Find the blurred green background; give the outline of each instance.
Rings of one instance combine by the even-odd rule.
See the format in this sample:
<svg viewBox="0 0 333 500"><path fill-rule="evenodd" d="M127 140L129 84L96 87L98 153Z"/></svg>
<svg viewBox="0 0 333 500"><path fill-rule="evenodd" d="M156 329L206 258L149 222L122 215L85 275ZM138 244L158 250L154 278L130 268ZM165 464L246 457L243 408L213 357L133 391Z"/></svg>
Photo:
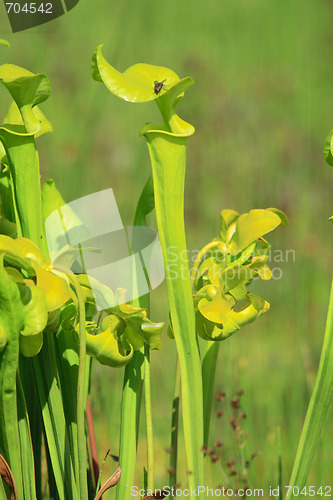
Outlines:
<svg viewBox="0 0 333 500"><path fill-rule="evenodd" d="M244 449L245 456L259 451L249 470L250 488L264 488L268 499L268 487L277 485L278 457L277 434L280 427L282 442L283 480L287 485L318 362L323 337L332 269L332 225L327 221L333 211L332 195L333 171L323 160L323 143L333 124L332 86L333 6L329 0L269 0L232 0L197 2L186 0L148 1L82 0L70 13L38 28L12 35L2 2L0 6L0 37L10 40L12 49L1 48L1 62L12 62L33 71L46 73L51 81L52 97L40 107L54 126L54 133L38 139L43 180L54 178L66 201L106 188L113 188L124 224L131 225L137 199L150 171L145 141L137 135L145 122L159 120L156 103L134 105L118 100L90 77L90 62L94 48L103 42L105 59L122 71L134 63L143 62L170 67L181 77L191 75L196 82L178 109L180 116L196 126L196 134L189 140L185 206L188 243L190 250L198 250L218 233L220 209L231 208L243 213L253 208L278 207L286 212L290 221L289 228L280 228L268 238L275 250L292 250L287 261L270 264L282 270L282 279L255 284L253 290L271 303L271 312L221 345L215 391L225 391L229 401L238 389L243 389L242 404L247 417L244 421L245 434L252 434ZM153 414L155 421L155 462L157 485L165 485L167 476L169 436L175 356L175 345L164 335L164 350L152 353ZM121 389L123 372L93 365L92 394L100 461L109 447L114 454L118 453ZM333 436L333 414L331 408L307 484L316 486L332 485ZM219 419L213 416L211 441L222 441L221 465L235 456L230 425L226 416ZM168 321L165 284L152 293L152 319ZM218 467L207 460L208 483L212 486L223 482ZM145 457L145 435L143 426L139 446L138 483ZM11 98L2 89L0 111L4 114ZM180 481L185 481L185 465L182 459ZM115 467L108 461L108 471Z"/></svg>

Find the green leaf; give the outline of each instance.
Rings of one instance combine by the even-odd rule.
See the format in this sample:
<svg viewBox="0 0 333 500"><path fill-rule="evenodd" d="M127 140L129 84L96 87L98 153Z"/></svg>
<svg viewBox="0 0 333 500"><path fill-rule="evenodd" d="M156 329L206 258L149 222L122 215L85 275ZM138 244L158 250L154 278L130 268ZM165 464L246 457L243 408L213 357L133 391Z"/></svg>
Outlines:
<svg viewBox="0 0 333 500"><path fill-rule="evenodd" d="M7 343L7 339L6 334L4 327L0 324L0 353L4 350Z"/></svg>
<svg viewBox="0 0 333 500"><path fill-rule="evenodd" d="M0 65L0 82L8 89L21 113L25 128L25 130L15 132L15 128L7 128L14 133L25 134L34 134L40 130L41 126L39 119L34 112L33 107L47 100L51 92L50 84L48 78L43 74L35 75L29 71L16 65L9 64Z"/></svg>
<svg viewBox="0 0 333 500"><path fill-rule="evenodd" d="M264 264L262 266L258 266L257 269L258 269L258 273L261 279L266 280L270 280L272 277L272 272L268 266Z"/></svg>
<svg viewBox="0 0 333 500"><path fill-rule="evenodd" d="M35 270L28 258L25 258L20 248L17 244L17 240L13 240L13 239L5 235L0 235L0 251L3 255L3 258L9 263L15 266L23 269L34 275L35 274Z"/></svg>
<svg viewBox="0 0 333 500"><path fill-rule="evenodd" d="M71 267L73 255L76 257L77 249L73 249L69 244L64 248L64 237L68 236L68 233L73 233L75 230L75 236L78 241L84 241L90 238L89 230L85 227L80 219L73 210L70 205L66 203L56 186L54 180L51 179L46 181L43 186L41 194L42 202L42 211L43 225L46 231L48 249L52 253L51 257L54 264L59 263ZM61 222L61 228L59 228L59 218Z"/></svg>
<svg viewBox="0 0 333 500"><path fill-rule="evenodd" d="M201 314L206 318L213 323L221 324L225 322L232 308L235 303L234 297L224 295L221 288L219 288L216 293L213 299L207 298L202 298L198 304L198 308ZM202 294L209 286L204 288L201 292Z"/></svg>
<svg viewBox="0 0 333 500"><path fill-rule="evenodd" d="M44 225L48 216L53 212L57 210L66 204L61 194L57 188L53 179L48 179L44 184L42 190L42 205L43 221Z"/></svg>
<svg viewBox="0 0 333 500"><path fill-rule="evenodd" d="M234 267L229 267L223 271L221 275L221 279L223 284L223 289L224 293L225 293L233 289L239 285L247 282L257 275L257 271L244 266L232 266Z"/></svg>
<svg viewBox="0 0 333 500"><path fill-rule="evenodd" d="M37 245L27 238L21 237L14 239L14 243L16 247L24 259L28 259L32 266L41 267L44 263L44 259L43 255L41 251Z"/></svg>
<svg viewBox="0 0 333 500"><path fill-rule="evenodd" d="M111 304L115 303L114 295L111 289L94 278L84 274L76 276L82 288L83 293L85 298L85 301L91 304L95 304L95 296L97 301L100 305L101 309L105 309L109 308Z"/></svg>
<svg viewBox="0 0 333 500"><path fill-rule="evenodd" d="M70 439L67 430L65 412L60 386L59 375L56 363L56 355L54 333L45 335L43 347L37 356L33 357L33 363L43 420L45 430L46 442L50 455L50 459L57 489L59 500L75 499L79 498L77 485L74 473L74 461L73 454L75 451L70 448Z"/></svg>
<svg viewBox="0 0 333 500"><path fill-rule="evenodd" d="M2 164L0 174L0 208L1 216L3 216L7 219L12 223L15 223L15 210L13 196L13 185L10 170L7 164L8 160L6 156L2 157L2 153L1 149L3 149L3 153L5 156L5 151L0 140L0 161ZM3 235L8 233L2 232ZM16 231L16 225L15 228Z"/></svg>
<svg viewBox="0 0 333 500"><path fill-rule="evenodd" d="M325 142L324 147L324 156L327 163L331 166L333 166L333 129L332 129L329 134Z"/></svg>
<svg viewBox="0 0 333 500"><path fill-rule="evenodd" d="M220 212L220 237L222 241L226 241L226 235L228 227L237 220L240 214L237 211L229 209L225 209Z"/></svg>
<svg viewBox="0 0 333 500"><path fill-rule="evenodd" d="M40 246L42 239L42 226L41 205L40 184L39 161L38 155L34 138L32 135L26 135L22 130L22 126L17 126L11 125L6 128L0 126L0 142L2 142L6 150L10 173L12 179L16 222L18 230L18 234L29 238ZM8 128L22 131L23 134L14 132Z"/></svg>
<svg viewBox="0 0 333 500"><path fill-rule="evenodd" d="M239 252L256 240L267 233L275 229L281 222L280 217L275 213L269 210L259 209L255 209L246 214L242 214L237 220L234 233L229 244L230 250L234 252Z"/></svg>
<svg viewBox="0 0 333 500"><path fill-rule="evenodd" d="M147 215L153 211L155 207L154 196L153 180L152 175L150 175L144 187L139 199L136 210L134 220L134 226L147 226Z"/></svg>
<svg viewBox="0 0 333 500"><path fill-rule="evenodd" d="M131 359L133 355L133 349L131 346L129 354L122 355L119 350L118 343L112 333L110 327L108 329L96 335L86 334L86 338L87 354L88 354L98 360L101 364L113 367L120 367L126 365Z"/></svg>
<svg viewBox="0 0 333 500"><path fill-rule="evenodd" d="M10 44L7 40L1 39L0 40L0 45L3 45L9 48L10 48Z"/></svg>
<svg viewBox="0 0 333 500"><path fill-rule="evenodd" d="M18 373L17 380L17 392L18 396L17 400L18 414L18 423L20 440L23 483L25 498L31 500L36 500L35 466L34 460L31 431L28 412L20 376Z"/></svg>
<svg viewBox="0 0 333 500"><path fill-rule="evenodd" d="M247 294L247 289L245 285L246 284L241 283L231 290L229 292L236 301L240 301L245 299Z"/></svg>
<svg viewBox="0 0 333 500"><path fill-rule="evenodd" d="M213 399L213 393L217 360L219 351L220 343L212 341L206 341L204 348L204 353L202 359L202 368L203 390L204 424L204 440L203 445L208 448L208 442L210 425L211 411Z"/></svg>
<svg viewBox="0 0 333 500"><path fill-rule="evenodd" d="M200 451L203 441L203 413L201 365L195 329L195 317L193 306L192 288L188 263L182 257L186 251L186 244L184 220L184 189L186 150L187 136L194 132L194 128L189 124L180 126L184 133L178 133L179 127L173 125L177 118L170 110L175 105L171 101L162 106L160 111L170 113L163 116L165 123L170 125L170 132L166 131L167 126L162 130L152 130L150 126L141 130L147 141L152 165L157 223L166 273L170 311L174 336L181 365L183 418L185 442L188 469L192 473L189 477L189 483L192 488L204 483L203 472L203 456ZM175 248L175 261L171 261L169 249ZM158 101L166 100L168 95L166 92ZM171 269L175 273L174 277L171 273ZM196 415L195 421L192 415ZM189 84L194 81L190 79Z"/></svg>
<svg viewBox="0 0 333 500"><path fill-rule="evenodd" d="M282 210L276 208L272 208L273 207L265 209L271 212L273 212L280 217L281 221L281 224L286 227L289 225L288 217L287 216Z"/></svg>
<svg viewBox="0 0 333 500"><path fill-rule="evenodd" d="M221 332L221 336L220 340L224 340L247 324L248 324L254 321L263 314L268 311L270 306L268 302L261 298L257 296L252 294L248 294L248 304L241 311L237 311L232 310L228 316L227 321L223 324L223 328Z"/></svg>
<svg viewBox="0 0 333 500"><path fill-rule="evenodd" d="M149 132L158 130L162 132L186 136L188 136L194 133L194 127L182 120L179 116L175 114L174 109L179 102L185 90L194 83L192 78L188 77L180 80L176 73L169 69L164 67L145 64L137 64L132 66L122 73L113 68L104 58L101 51L102 44L95 50L92 61L92 76L97 81L102 81L111 93L129 102L144 102L155 100L160 108L164 121L164 125L158 125L148 124L141 129L140 135L144 135ZM160 92L155 92L157 82L164 82Z"/></svg>
<svg viewBox="0 0 333 500"><path fill-rule="evenodd" d="M311 464L319 442L323 426L332 400L333 388L333 281L332 281L330 298L323 344L317 373L314 386L302 430L292 472L291 477L288 483L291 486L298 486L299 490L303 488L307 482ZM295 489L291 488L291 498L295 498Z"/></svg>
<svg viewBox="0 0 333 500"><path fill-rule="evenodd" d="M23 311L24 317L24 326L20 334L27 337L34 336L41 333L44 329L47 323L48 317L47 303L43 292L38 286L28 287L25 285L20 285L19 288L20 290L24 289L28 290L29 294L29 299L24 305ZM22 297L22 291L21 294Z"/></svg>
<svg viewBox="0 0 333 500"><path fill-rule="evenodd" d="M37 280L37 284L44 292L47 304L47 310L50 312L54 311L62 306L71 299L70 287L66 280L64 274L62 277L55 274L51 270L47 270L39 267L36 271Z"/></svg>
<svg viewBox="0 0 333 500"><path fill-rule="evenodd" d="M161 82L166 79L165 86L161 91L162 93L179 81L179 77L170 69L160 66L155 66L147 64L136 64L130 67L122 73L113 68L104 58L101 51L103 45L99 45L96 49L93 55L92 64L92 76L97 81L103 82L111 93L129 102L146 102L156 99L159 95L154 92L155 81Z"/></svg>
<svg viewBox="0 0 333 500"><path fill-rule="evenodd" d="M137 334L137 340L133 342L138 346L137 349L141 347L143 340L148 343L151 349L161 349L161 334L164 326L164 322L156 323L147 318L147 314L145 309L127 304L124 303L108 309L114 314L121 318L131 330L131 337L133 340L133 335ZM104 328L108 320L108 317L103 320L102 327Z"/></svg>
<svg viewBox="0 0 333 500"><path fill-rule="evenodd" d="M22 471L17 413L16 374L17 374L19 354L19 334L23 327L23 308L18 287L9 277L4 268L2 255L0 253L0 322L2 335L6 340L6 344L4 349L0 355L0 430L1 436L0 440L6 460L8 461L16 481L18 492L18 498L24 498L22 480Z"/></svg>
<svg viewBox="0 0 333 500"><path fill-rule="evenodd" d="M208 340L222 341L228 338L234 333L239 330L244 326L254 321L263 314L268 311L270 306L268 302L258 296L251 294L247 294L247 298L246 303L241 311L236 311L232 308L227 311L216 310L211 306L210 310L206 309L204 312L208 311L209 314L205 314L200 310L197 314L197 329L198 333L203 339ZM217 302L213 305L221 306Z"/></svg>
<svg viewBox="0 0 333 500"><path fill-rule="evenodd" d="M132 359L126 366L124 372L123 394L122 398L119 458L122 468L121 478L117 490L117 499L124 500L129 500L131 495L128 489L128 484L133 484L135 474L136 456L138 438L143 382L143 378L147 382L147 376L144 376L144 368L147 358L144 354L145 349L143 346L140 350L134 351ZM133 226L143 226L147 225L147 215L155 208L154 197L154 192L152 176L149 176L139 199L136 209ZM149 295L144 295L134 300L133 305L147 308L149 304ZM148 420L146 416L146 421L148 426ZM144 391L146 396L148 391ZM135 241L135 232L134 234L134 243ZM149 435L147 432L147 439Z"/></svg>
<svg viewBox="0 0 333 500"><path fill-rule="evenodd" d="M17 269L13 267L6 266L5 269L7 273L13 281L17 284L23 285L25 282L25 280L21 272Z"/></svg>
<svg viewBox="0 0 333 500"><path fill-rule="evenodd" d="M28 357L32 357L39 353L42 347L43 343L43 332L39 332L41 333L28 337L20 336L20 351L24 356Z"/></svg>
<svg viewBox="0 0 333 500"><path fill-rule="evenodd" d="M145 135L147 139L149 133L155 134L155 133L171 135L177 136L179 138L184 137L188 137L193 134L195 131L194 127L180 118L175 112L175 108L180 101L181 98L186 89L190 87L194 82L192 78L186 77L179 81L169 90L156 101L156 102L160 109L164 122L163 124L156 124L148 123L140 130L139 134L140 136Z"/></svg>
<svg viewBox="0 0 333 500"><path fill-rule="evenodd" d="M12 238L15 238L17 234L16 231L16 225L5 218L6 217L0 216L0 234L8 236Z"/></svg>
<svg viewBox="0 0 333 500"><path fill-rule="evenodd" d="M9 125L24 125L23 119L19 109L15 101L13 101L9 108L5 117L3 121L3 127L5 128ZM40 125L39 129L34 133L34 137L36 138L48 132L52 132L53 128L50 122L48 121L43 113L38 106L34 106L33 112Z"/></svg>
<svg viewBox="0 0 333 500"><path fill-rule="evenodd" d="M72 302L70 302L70 303L66 305L61 309L60 314L60 321L59 321L62 329L65 333L69 332L70 333L74 331L75 330L77 313L77 305Z"/></svg>
<svg viewBox="0 0 333 500"><path fill-rule="evenodd" d="M79 348L77 340L77 334L74 330L66 331L61 327L57 330L55 343L57 368L61 386L61 392L65 413L67 431L71 446L74 464L74 471L75 477L79 477L79 469L77 449L77 394L78 378L79 356ZM76 315L76 309L73 303L70 304L74 307ZM62 309L68 308L70 306L66 306ZM53 329L53 335L55 330Z"/></svg>

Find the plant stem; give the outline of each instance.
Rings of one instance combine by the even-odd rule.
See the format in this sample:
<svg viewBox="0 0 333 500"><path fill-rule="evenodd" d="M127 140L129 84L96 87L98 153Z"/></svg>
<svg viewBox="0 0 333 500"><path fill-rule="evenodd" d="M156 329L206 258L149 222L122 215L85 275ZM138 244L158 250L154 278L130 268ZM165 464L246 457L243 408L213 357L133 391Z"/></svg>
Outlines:
<svg viewBox="0 0 333 500"><path fill-rule="evenodd" d="M166 273L169 303L173 330L177 348L181 370L184 434L190 487L196 488L203 483L203 457L200 450L203 443L203 411L201 367L199 352L195 330L195 320L188 260L183 258L187 253L184 222L184 191L186 148L186 137L177 136L151 131L145 133L152 163L157 223Z"/></svg>
<svg viewBox="0 0 333 500"><path fill-rule="evenodd" d="M217 248L219 243L218 241L213 241L209 243L204 247L203 247L197 256L194 262L193 266L191 270L191 279L193 284L194 284L197 274L198 269L203 258L206 252L213 249Z"/></svg>
<svg viewBox="0 0 333 500"><path fill-rule="evenodd" d="M36 492L35 475L34 458L31 432L28 415L23 389L19 373L17 373L17 406L18 408L17 413L20 443L22 470L22 474L24 494L24 498L27 500L36 500Z"/></svg>
<svg viewBox="0 0 333 500"><path fill-rule="evenodd" d="M0 355L0 400L1 404L0 413L0 418L3 446L3 452L10 466L15 479L18 493L18 498L24 498L23 479L22 474L21 453L19 433L17 409L17 395L16 382L19 348L17 334L17 339L13 339L7 344L6 348Z"/></svg>
<svg viewBox="0 0 333 500"><path fill-rule="evenodd" d="M55 339L53 333L45 333L44 336L43 348L38 355L32 358L36 382L45 431L45 441L47 445L47 452L57 490L58 499L62 500L71 499L76 500L79 498L72 456L68 451L71 448L66 426L65 412L60 387L59 374L57 369Z"/></svg>
<svg viewBox="0 0 333 500"><path fill-rule="evenodd" d="M85 303L79 282L73 273L69 273L69 276L74 286L78 300L79 312L79 361L78 382L77 405L77 436L78 450L79 472L80 496L81 500L88 500L87 474L87 452L86 445L85 422L85 413L86 395L84 390L86 381L85 377L86 359L86 326Z"/></svg>
<svg viewBox="0 0 333 500"><path fill-rule="evenodd" d="M180 366L178 357L177 356L176 365L176 370L174 386L173 402L172 409L171 432L171 441L170 460L170 464L169 483L170 487L175 486L177 482L177 465L178 443L179 421L180 392L181 388L181 381Z"/></svg>
<svg viewBox="0 0 333 500"><path fill-rule="evenodd" d="M0 133L6 149L10 164L10 170L12 178L14 197L14 206L17 212L19 232L23 236L29 238L40 247L44 247L42 224L41 191L40 184L39 158L34 138L33 136L20 136L19 141L16 136L2 129Z"/></svg>
<svg viewBox="0 0 333 500"><path fill-rule="evenodd" d="M145 405L146 426L147 442L147 488L153 491L154 487L154 461L153 438L153 423L152 419L151 398L151 389L150 366L150 351L149 347L145 342L144 349L144 383Z"/></svg>
<svg viewBox="0 0 333 500"><path fill-rule="evenodd" d="M103 469L106 462L106 460L110 452L110 449L109 449L106 454L104 458L99 471L99 475L97 480L96 487L95 495L96 497L100 489L101 485L101 481Z"/></svg>
<svg viewBox="0 0 333 500"><path fill-rule="evenodd" d="M90 445L91 455L94 483L95 489L97 488L97 484L99 479L99 468L97 448L95 434L93 418L89 399L89 395L87 398L86 411L87 425Z"/></svg>
<svg viewBox="0 0 333 500"><path fill-rule="evenodd" d="M300 439L289 484L291 486L298 486L301 490L306 483L313 457L317 446L328 409L332 398L333 390L333 281L332 279L331 291L324 339L319 366L314 387L308 408ZM294 496L291 489L291 500Z"/></svg>
<svg viewBox="0 0 333 500"><path fill-rule="evenodd" d="M204 433L204 446L208 447L209 434L211 413L213 393L214 384L217 360L218 354L219 352L220 342L216 341L205 341L205 352L203 357L202 366L203 392L203 399Z"/></svg>
<svg viewBox="0 0 333 500"><path fill-rule="evenodd" d="M205 341L205 351L202 362L203 397L203 410L204 432L204 446L208 447L209 432L210 424L212 401L214 382L215 378L216 366L220 343L216 341ZM194 288L197 275L200 264L206 253L210 250L216 249L219 243L218 241L212 241L202 248L195 260L191 273L191 279L193 288Z"/></svg>
<svg viewBox="0 0 333 500"><path fill-rule="evenodd" d="M140 409L143 381L143 366L144 358L143 349L134 352L132 360L126 365L125 369L122 404L121 415L121 428L119 458L119 464L122 470L121 478L117 487L116 500L131 500L131 487L134 481L136 454L139 426Z"/></svg>
<svg viewBox="0 0 333 500"><path fill-rule="evenodd" d="M116 496L117 500L132 500L131 489L129 486L133 485L135 470L136 456L139 427L140 413L144 373L144 365L145 361L144 352L144 347L140 350L134 352L132 360L125 368L121 417L121 429L120 440L119 461L122 468L121 478L117 487ZM142 192L137 205L133 224L134 228L140 226L147 226L146 216L154 209L153 185L151 176L150 176ZM149 297L145 295L133 300L133 305L140 307L149 308ZM136 241L135 234L133 232L133 239L134 247ZM136 277L134 272L133 279L133 285L134 285ZM128 239L129 250L131 253L131 246Z"/></svg>
<svg viewBox="0 0 333 500"><path fill-rule="evenodd" d="M277 429L277 442L278 462L278 476L279 496L279 500L283 500L283 483L282 478L283 480L282 473L282 452L281 433L281 429L279 426Z"/></svg>

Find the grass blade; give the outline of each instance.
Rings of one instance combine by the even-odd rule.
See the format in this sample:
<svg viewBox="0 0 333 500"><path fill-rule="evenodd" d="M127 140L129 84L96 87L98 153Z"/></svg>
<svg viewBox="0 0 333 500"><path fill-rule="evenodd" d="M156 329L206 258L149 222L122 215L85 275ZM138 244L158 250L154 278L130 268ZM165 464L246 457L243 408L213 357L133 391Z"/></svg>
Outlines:
<svg viewBox="0 0 333 500"><path fill-rule="evenodd" d="M289 484L291 486L297 486L301 489L305 486L314 454L317 446L328 409L332 398L333 388L333 282L332 280L331 292L324 339L319 366L314 387L308 408L299 443ZM291 499L295 498L291 491Z"/></svg>
<svg viewBox="0 0 333 500"><path fill-rule="evenodd" d="M69 441L66 429L66 424L64 411L57 373L57 368L55 358L55 350L53 334L45 334L43 347L39 355L33 358L34 369L39 396L45 430L47 445L50 451L50 458L60 500L78 500L78 493L74 475L74 471Z"/></svg>
<svg viewBox="0 0 333 500"><path fill-rule="evenodd" d="M209 432L211 413L213 392L216 368L217 359L220 345L220 342L216 341L210 342L206 340L205 345L206 349L203 357L202 364L203 392L203 404L204 426L204 446L208 447Z"/></svg>
<svg viewBox="0 0 333 500"><path fill-rule="evenodd" d="M177 482L177 469L178 447L179 418L180 395L181 389L181 381L179 360L177 356L176 366L176 370L174 386L173 403L172 408L171 431L171 439L170 460L170 464L169 483L170 487L174 486Z"/></svg>
<svg viewBox="0 0 333 500"><path fill-rule="evenodd" d="M35 474L33 450L32 445L29 421L27 410L20 378L18 374L17 378L18 410L18 424L20 440L21 450L22 476L25 499L36 500Z"/></svg>
<svg viewBox="0 0 333 500"><path fill-rule="evenodd" d="M117 487L117 500L127 500L131 499L131 487L134 481L137 443L138 437L141 397L142 395L143 377L144 354L140 351L134 351L132 360L125 368L122 407L121 413L122 417L121 422L121 431L120 442L119 461L122 472L120 481Z"/></svg>
<svg viewBox="0 0 333 500"><path fill-rule="evenodd" d="M122 414L120 440L119 461L122 471L121 477L117 489L116 500L132 500L130 488L133 484L134 480L140 413L145 366L149 371L149 361L144 353L144 347L140 351L135 351L132 359L125 368L122 405L121 416ZM147 225L146 217L154 208L154 197L152 176L149 176L140 196L136 209L134 220L134 227L143 226ZM134 305L147 308L149 304L148 296L146 295L132 301ZM147 431L152 441L152 425L151 427L151 432ZM135 231L133 239L135 245ZM151 461L151 452L148 460ZM148 400L150 391L148 390ZM150 406L150 401L146 403Z"/></svg>

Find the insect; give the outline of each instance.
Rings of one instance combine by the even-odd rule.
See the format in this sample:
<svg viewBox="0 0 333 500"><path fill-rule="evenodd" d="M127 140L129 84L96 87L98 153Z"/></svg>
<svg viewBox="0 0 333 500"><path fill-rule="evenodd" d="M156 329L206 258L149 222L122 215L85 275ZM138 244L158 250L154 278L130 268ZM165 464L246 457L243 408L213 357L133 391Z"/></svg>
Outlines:
<svg viewBox="0 0 333 500"><path fill-rule="evenodd" d="M157 96L161 91L164 85L164 82L166 82L166 79L162 80L164 81L159 82L155 80L154 83L154 91Z"/></svg>

